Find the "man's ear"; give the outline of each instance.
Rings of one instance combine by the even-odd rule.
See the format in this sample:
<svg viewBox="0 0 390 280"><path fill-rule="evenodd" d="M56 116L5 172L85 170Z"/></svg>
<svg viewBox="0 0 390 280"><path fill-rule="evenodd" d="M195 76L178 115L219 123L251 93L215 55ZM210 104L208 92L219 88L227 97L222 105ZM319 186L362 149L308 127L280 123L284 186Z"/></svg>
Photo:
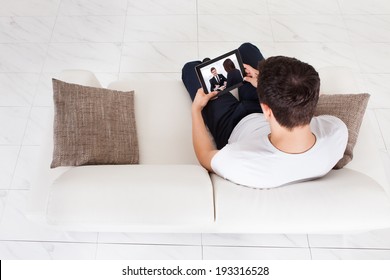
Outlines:
<svg viewBox="0 0 390 280"><path fill-rule="evenodd" d="M260 103L260 105L262 109L264 115L266 119L266 120L270 120L271 117L273 113L272 114L272 110L267 104L263 103Z"/></svg>

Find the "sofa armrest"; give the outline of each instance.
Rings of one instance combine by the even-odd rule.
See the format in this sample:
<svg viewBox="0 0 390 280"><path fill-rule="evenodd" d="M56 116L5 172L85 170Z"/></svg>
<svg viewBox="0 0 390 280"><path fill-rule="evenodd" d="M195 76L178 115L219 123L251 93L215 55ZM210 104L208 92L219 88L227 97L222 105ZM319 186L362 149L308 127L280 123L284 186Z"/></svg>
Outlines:
<svg viewBox="0 0 390 280"><path fill-rule="evenodd" d="M96 77L92 72L85 70L79 70L73 69L75 70L65 70L60 73L59 78L61 80L68 83L78 84L86 86L94 87L98 87L101 88L102 86Z"/></svg>

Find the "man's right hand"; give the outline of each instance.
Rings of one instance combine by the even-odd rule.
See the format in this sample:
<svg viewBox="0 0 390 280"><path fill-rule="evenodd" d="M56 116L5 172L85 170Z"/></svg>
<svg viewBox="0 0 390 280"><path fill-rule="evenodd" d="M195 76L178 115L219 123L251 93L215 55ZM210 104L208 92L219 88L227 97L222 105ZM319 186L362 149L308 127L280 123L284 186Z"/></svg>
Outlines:
<svg viewBox="0 0 390 280"><path fill-rule="evenodd" d="M257 87L259 71L251 66L247 64L244 64L244 65L246 76L244 77L244 81L250 82L256 89Z"/></svg>

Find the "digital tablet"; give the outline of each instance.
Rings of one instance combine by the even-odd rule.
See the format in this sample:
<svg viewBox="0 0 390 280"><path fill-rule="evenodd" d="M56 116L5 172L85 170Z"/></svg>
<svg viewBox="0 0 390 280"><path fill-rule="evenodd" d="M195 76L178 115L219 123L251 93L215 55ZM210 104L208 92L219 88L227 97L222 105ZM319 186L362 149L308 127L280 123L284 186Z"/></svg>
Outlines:
<svg viewBox="0 0 390 280"><path fill-rule="evenodd" d="M243 78L245 75L245 71L241 57L238 49L236 49L211 60L202 63L196 66L195 69L200 82L203 88L205 93L209 93L213 91L217 91L221 94L228 92L242 85L244 81Z"/></svg>

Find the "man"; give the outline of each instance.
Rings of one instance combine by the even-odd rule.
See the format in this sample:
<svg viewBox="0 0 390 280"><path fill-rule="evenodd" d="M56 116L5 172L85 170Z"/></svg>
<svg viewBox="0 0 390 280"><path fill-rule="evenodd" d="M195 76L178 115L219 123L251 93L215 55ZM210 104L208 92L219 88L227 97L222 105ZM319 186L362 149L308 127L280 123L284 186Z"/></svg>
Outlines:
<svg viewBox="0 0 390 280"><path fill-rule="evenodd" d="M343 155L346 146L348 135L346 126L340 119L330 116L313 117L318 100L320 82L318 74L313 67L294 58L279 56L264 60L259 50L247 42L239 48L245 67L247 83L239 89L240 100L234 100L227 94L217 97L216 91L206 95L201 88L194 93L194 83L189 83L189 78L193 77L186 65L183 69L183 80L193 100L192 109L192 128L194 149L199 162L208 170L235 183L256 188L272 188L296 182L320 177L328 173ZM210 136L209 130L213 136L217 147ZM252 94L257 91L257 100ZM261 61L257 69L256 64Z"/></svg>
<svg viewBox="0 0 390 280"><path fill-rule="evenodd" d="M216 68L214 67L213 66L210 70L213 76L209 81L210 83L210 91L219 91L224 89L226 85L227 79L225 78L223 74L218 74Z"/></svg>

